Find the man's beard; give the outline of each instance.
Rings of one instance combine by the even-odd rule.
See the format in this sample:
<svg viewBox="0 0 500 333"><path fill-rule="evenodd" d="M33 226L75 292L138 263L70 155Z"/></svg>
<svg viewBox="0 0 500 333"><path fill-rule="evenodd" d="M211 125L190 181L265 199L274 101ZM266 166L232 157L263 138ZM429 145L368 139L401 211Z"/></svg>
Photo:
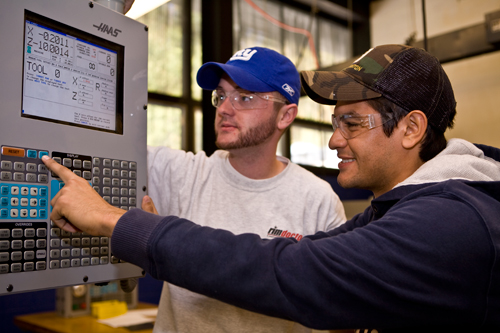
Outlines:
<svg viewBox="0 0 500 333"><path fill-rule="evenodd" d="M276 120L274 114L265 122L255 127L249 128L246 133L239 133L238 137L235 141L226 143L218 143L218 132L216 128L216 146L220 149L228 150L231 149L238 149L251 147L256 146L268 140L274 133L276 129Z"/></svg>

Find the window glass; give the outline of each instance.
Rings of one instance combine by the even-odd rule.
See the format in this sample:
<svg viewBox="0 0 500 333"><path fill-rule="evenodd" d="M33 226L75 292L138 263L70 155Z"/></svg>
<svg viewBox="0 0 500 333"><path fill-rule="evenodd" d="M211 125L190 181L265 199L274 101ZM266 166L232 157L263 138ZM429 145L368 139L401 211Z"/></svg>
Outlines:
<svg viewBox="0 0 500 333"><path fill-rule="evenodd" d="M194 151L195 153L201 151L203 148L203 114L201 109L199 108L195 108L194 118L195 136L195 146Z"/></svg>
<svg viewBox="0 0 500 333"><path fill-rule="evenodd" d="M346 27L342 26L335 22L324 20L326 19L319 19L319 31L320 31L318 48L321 67L325 67L345 62L350 58L352 54L351 35L350 31Z"/></svg>
<svg viewBox="0 0 500 333"><path fill-rule="evenodd" d="M317 36L317 21L315 17L306 12L296 10L296 9L284 6L284 22L287 26L284 30L284 54L292 60L299 71L306 70L317 69L319 60L313 51L312 47L316 48L315 41L313 36ZM302 33L298 33L293 30L291 32L289 27L297 28L303 31L309 31L311 35L307 35Z"/></svg>
<svg viewBox="0 0 500 333"><path fill-rule="evenodd" d="M167 106L156 104L148 104L147 117L147 144L151 146L166 146L175 149L182 149L182 134L183 124L182 120L183 116L183 110L181 107Z"/></svg>
<svg viewBox="0 0 500 333"><path fill-rule="evenodd" d="M337 152L333 151L328 148L328 142L333 132L331 131L315 128L312 126L295 125L291 126L291 145L290 149L291 153L291 160L295 163L321 167L338 168L338 163Z"/></svg>
<svg viewBox="0 0 500 333"><path fill-rule="evenodd" d="M192 91L192 97L194 100L201 101L202 99L202 89L198 85L196 79L196 75L198 71L202 64L202 53L201 30L201 0L192 0L192 28L191 59L191 66L192 83L191 87ZM197 131L195 135L198 135Z"/></svg>
<svg viewBox="0 0 500 333"><path fill-rule="evenodd" d="M148 50L148 91L163 94L174 96L182 96L182 61L183 57L182 40L182 0L171 0L150 12L139 18L137 20L148 26L149 43Z"/></svg>
<svg viewBox="0 0 500 333"><path fill-rule="evenodd" d="M264 13L259 12L258 10L253 8L250 4L243 0L233 0L233 47L235 52L248 47L258 46L270 48L278 52L282 52L281 37L282 30L275 24L274 24L265 17L280 18L280 13L281 5L272 1L260 0L253 0L252 2L261 9Z"/></svg>

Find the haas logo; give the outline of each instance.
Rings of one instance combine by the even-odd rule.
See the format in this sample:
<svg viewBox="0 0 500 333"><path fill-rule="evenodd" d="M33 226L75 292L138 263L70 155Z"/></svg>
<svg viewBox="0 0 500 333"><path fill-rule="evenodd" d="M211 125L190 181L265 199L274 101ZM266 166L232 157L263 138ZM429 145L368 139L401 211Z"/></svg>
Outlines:
<svg viewBox="0 0 500 333"><path fill-rule="evenodd" d="M121 30L117 29L113 29L113 27L107 25L107 24L102 23L99 25L95 25L94 23L93 27L97 28L97 30L111 35L116 38L118 34L122 32Z"/></svg>

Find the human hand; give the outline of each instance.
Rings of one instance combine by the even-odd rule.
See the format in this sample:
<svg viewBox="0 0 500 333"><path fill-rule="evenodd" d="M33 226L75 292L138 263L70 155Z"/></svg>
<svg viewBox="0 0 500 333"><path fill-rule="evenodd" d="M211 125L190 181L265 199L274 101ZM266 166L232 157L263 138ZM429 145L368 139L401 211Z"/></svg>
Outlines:
<svg viewBox="0 0 500 333"><path fill-rule="evenodd" d="M50 171L54 172L65 184L54 197L51 201L52 209L50 216L51 220L59 227L64 230L71 232L83 231L95 236L106 236L110 237L118 220L126 211L112 206L103 199L90 185L88 181L76 175L69 169L56 162L48 156L43 156L42 160Z"/></svg>
<svg viewBox="0 0 500 333"><path fill-rule="evenodd" d="M154 214L159 215L152 200L149 196L148 197L147 195L143 197L142 202L142 209L147 212Z"/></svg>

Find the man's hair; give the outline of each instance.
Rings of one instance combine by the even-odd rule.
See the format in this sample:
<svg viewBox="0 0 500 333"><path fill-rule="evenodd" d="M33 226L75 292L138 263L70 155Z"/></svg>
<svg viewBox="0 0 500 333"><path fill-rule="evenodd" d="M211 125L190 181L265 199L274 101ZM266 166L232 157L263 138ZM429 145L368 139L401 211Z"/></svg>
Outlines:
<svg viewBox="0 0 500 333"><path fill-rule="evenodd" d="M283 106L287 105L292 104L291 102L287 100L285 96L284 96L279 92L273 92L273 96L274 96L285 99L284 100L284 102L276 101L273 102L273 107L274 113L277 113Z"/></svg>
<svg viewBox="0 0 500 333"><path fill-rule="evenodd" d="M387 137L390 137L399 123L409 112L384 97L377 97L379 98L365 100L370 106L381 114L382 120L384 122L383 126L383 130ZM433 158L445 148L447 143L444 133L428 123L424 139L420 147L419 156L422 161L426 162ZM454 124L454 118L456 111L450 114L447 127L451 129Z"/></svg>

